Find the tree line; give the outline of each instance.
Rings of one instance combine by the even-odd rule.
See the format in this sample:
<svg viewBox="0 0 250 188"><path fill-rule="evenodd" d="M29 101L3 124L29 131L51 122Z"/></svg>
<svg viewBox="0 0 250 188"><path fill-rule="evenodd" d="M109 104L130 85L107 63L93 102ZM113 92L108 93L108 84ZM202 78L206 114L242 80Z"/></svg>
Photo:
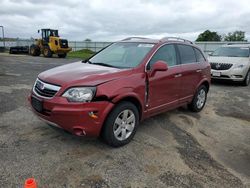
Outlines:
<svg viewBox="0 0 250 188"><path fill-rule="evenodd" d="M225 35L226 34L221 35L216 32L210 31L211 30L207 30L200 34L199 33L198 39L197 37L196 41L243 41L247 42L247 39L245 37L245 32L243 31L239 31L229 32L229 33Z"/></svg>

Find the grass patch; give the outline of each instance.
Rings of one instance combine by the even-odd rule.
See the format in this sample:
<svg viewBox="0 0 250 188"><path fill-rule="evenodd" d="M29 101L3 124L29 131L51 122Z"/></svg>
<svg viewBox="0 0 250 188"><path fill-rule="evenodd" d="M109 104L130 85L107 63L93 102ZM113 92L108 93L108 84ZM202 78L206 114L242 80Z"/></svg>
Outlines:
<svg viewBox="0 0 250 188"><path fill-rule="evenodd" d="M78 58L83 59L83 60L88 58L94 54L95 52L92 51L88 49L81 49L83 50L73 51L69 52L67 55L68 58Z"/></svg>

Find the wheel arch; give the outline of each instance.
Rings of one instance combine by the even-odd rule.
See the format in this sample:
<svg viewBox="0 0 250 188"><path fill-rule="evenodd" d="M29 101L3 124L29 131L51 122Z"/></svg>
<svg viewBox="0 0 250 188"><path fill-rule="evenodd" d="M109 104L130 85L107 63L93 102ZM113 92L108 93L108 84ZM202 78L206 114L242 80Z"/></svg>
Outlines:
<svg viewBox="0 0 250 188"><path fill-rule="evenodd" d="M197 86L196 90L202 85L204 85L207 89L207 93L209 91L210 87L210 82L207 80L203 80L198 84L198 88Z"/></svg>
<svg viewBox="0 0 250 188"><path fill-rule="evenodd" d="M142 105L140 101L136 96L132 95L127 95L123 96L117 97L112 100L111 100L114 105L109 111L105 118L104 123L103 121L103 125L100 131L100 135L104 134L103 133L104 127L104 125L108 117L109 113L111 113L112 109L113 111L114 109L119 103L126 102L130 102L135 105L135 106L138 110L139 114L139 122L143 117L143 109Z"/></svg>
<svg viewBox="0 0 250 188"><path fill-rule="evenodd" d="M208 81L204 81L199 85L204 85L207 89L208 92L210 88L210 85Z"/></svg>
<svg viewBox="0 0 250 188"><path fill-rule="evenodd" d="M123 102L130 102L135 105L135 106L138 110L139 114L139 120L141 120L142 116L142 106L140 102L136 97L132 96L128 96L124 97L119 100L114 104L117 104Z"/></svg>

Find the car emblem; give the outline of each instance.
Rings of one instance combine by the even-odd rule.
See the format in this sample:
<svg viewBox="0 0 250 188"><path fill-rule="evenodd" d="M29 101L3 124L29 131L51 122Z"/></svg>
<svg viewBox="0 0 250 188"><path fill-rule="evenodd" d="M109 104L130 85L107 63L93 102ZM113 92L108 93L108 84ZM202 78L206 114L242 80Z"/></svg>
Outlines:
<svg viewBox="0 0 250 188"><path fill-rule="evenodd" d="M218 69L222 66L220 64L216 64L216 68Z"/></svg>
<svg viewBox="0 0 250 188"><path fill-rule="evenodd" d="M42 91L45 87L44 84L41 83L40 88Z"/></svg>
<svg viewBox="0 0 250 188"><path fill-rule="evenodd" d="M37 81L39 82L37 84L39 89L43 90L45 87L45 85L41 82Z"/></svg>

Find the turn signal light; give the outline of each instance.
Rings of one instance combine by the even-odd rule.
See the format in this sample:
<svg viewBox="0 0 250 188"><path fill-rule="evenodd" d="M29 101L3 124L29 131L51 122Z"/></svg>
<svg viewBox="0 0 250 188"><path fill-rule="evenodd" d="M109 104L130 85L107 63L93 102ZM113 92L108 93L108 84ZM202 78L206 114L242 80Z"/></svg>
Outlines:
<svg viewBox="0 0 250 188"><path fill-rule="evenodd" d="M89 112L89 116L94 119L97 119L99 117L93 112Z"/></svg>

